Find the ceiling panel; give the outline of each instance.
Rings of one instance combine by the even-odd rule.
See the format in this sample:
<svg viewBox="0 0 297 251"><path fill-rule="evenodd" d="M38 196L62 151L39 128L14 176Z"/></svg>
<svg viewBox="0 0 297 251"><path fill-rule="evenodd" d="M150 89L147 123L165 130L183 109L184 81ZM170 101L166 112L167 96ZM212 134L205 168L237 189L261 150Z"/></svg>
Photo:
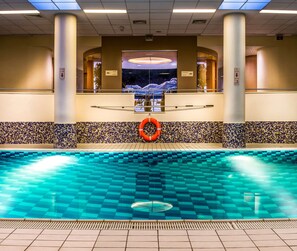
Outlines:
<svg viewBox="0 0 297 251"><path fill-rule="evenodd" d="M97 35L95 34L109 35L113 34L118 35L137 35L149 33L164 35L178 34L179 35L188 35L193 33L202 34L220 35L223 31L223 16L231 11L226 10L224 11L219 10L213 14L182 14L172 13L173 8L218 8L223 0L76 0L82 9L104 8L107 9L127 9L127 14L86 14L82 11L70 11L67 13L72 13L78 16L78 34L82 35ZM59 11L41 11L40 16L18 15L0 15L0 34L53 34L54 16ZM287 15L261 14L257 11L244 11L246 14L247 34L272 35L276 33L282 33L285 35L297 35L297 15ZM0 0L0 10L8 10L35 9L27 0ZM272 0L265 9L282 9L297 10L297 0ZM133 20L146 20L147 25L141 26L133 24ZM206 24L193 25L192 21L198 19L206 19Z"/></svg>

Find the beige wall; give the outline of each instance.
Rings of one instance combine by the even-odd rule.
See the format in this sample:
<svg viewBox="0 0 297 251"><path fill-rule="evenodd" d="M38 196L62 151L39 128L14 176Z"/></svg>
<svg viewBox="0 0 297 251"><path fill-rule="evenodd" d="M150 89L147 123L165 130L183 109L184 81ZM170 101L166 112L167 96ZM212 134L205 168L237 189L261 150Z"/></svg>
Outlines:
<svg viewBox="0 0 297 251"><path fill-rule="evenodd" d="M0 88L34 89L53 89L53 68L52 59L53 55L52 48L52 36L2 36L0 40Z"/></svg>
<svg viewBox="0 0 297 251"><path fill-rule="evenodd" d="M257 56L253 55L254 56L248 56L246 57L245 74L245 87L246 89L250 89L250 91L255 91L256 88L257 90Z"/></svg>
<svg viewBox="0 0 297 251"><path fill-rule="evenodd" d="M122 89L122 50L177 50L178 89L196 89L196 37L154 37L153 42L146 42L144 37L102 37L102 68L103 72L102 81L102 85L103 89ZM105 77L105 70L118 70L118 76L114 77ZM193 77L181 77L181 71L193 71L194 75Z"/></svg>
<svg viewBox="0 0 297 251"><path fill-rule="evenodd" d="M138 122L147 117L148 113L136 113L133 111L123 111L92 108L90 106L127 106L132 109L134 102L134 94L78 94L76 97L76 122ZM54 122L54 94L40 94L0 93L0 122ZM179 94L166 94L166 106L205 105L214 105L213 108L178 111L169 111L162 113L152 113L152 116L161 121L223 121L223 94L215 93L181 93ZM246 93L246 121L297 121L297 115L295 107L297 107L297 92L286 92L282 93Z"/></svg>
<svg viewBox="0 0 297 251"><path fill-rule="evenodd" d="M297 89L297 75L296 71L297 61L297 38L294 44L288 44L282 47L278 46L268 47L264 47L258 50L257 57L257 65L258 79L257 84L258 88L271 89Z"/></svg>

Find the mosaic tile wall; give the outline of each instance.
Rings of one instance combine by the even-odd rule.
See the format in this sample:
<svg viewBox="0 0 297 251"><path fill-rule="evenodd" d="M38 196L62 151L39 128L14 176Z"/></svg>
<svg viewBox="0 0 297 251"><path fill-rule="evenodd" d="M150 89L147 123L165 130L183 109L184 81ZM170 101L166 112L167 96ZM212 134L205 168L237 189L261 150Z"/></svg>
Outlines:
<svg viewBox="0 0 297 251"><path fill-rule="evenodd" d="M138 129L139 123L137 122L115 122L111 123L85 122L79 122L77 125L77 137L79 143L124 143L143 142L143 139L139 137ZM155 141L160 143L181 142L212 143L218 143L222 142L222 122L161 122L162 131L161 136ZM155 129L151 124L147 124L143 130L149 135L153 134Z"/></svg>
<svg viewBox="0 0 297 251"><path fill-rule="evenodd" d="M0 144L46 144L53 143L54 138L53 133L54 124L51 122L0 122Z"/></svg>
<svg viewBox="0 0 297 251"><path fill-rule="evenodd" d="M78 146L77 145L76 124L54 124L54 147L56 148L60 148L64 149L69 148L75 148Z"/></svg>
<svg viewBox="0 0 297 251"><path fill-rule="evenodd" d="M222 144L224 148L245 148L246 144L245 143L245 123L224 123L223 126L223 137Z"/></svg>
<svg viewBox="0 0 297 251"><path fill-rule="evenodd" d="M288 144L297 143L297 121L290 122L245 122L246 130L246 143L281 143Z"/></svg>
<svg viewBox="0 0 297 251"><path fill-rule="evenodd" d="M143 142L138 133L138 122L79 122L76 124L77 138L77 143L120 143ZM165 142L163 143L178 142L209 143L222 143L223 122L161 122L162 129L162 133L160 137L156 142ZM0 144L54 144L54 123L50 122L0 122ZM245 122L246 143L297 143L297 121L295 122ZM155 129L151 126L146 126L144 131L151 135Z"/></svg>

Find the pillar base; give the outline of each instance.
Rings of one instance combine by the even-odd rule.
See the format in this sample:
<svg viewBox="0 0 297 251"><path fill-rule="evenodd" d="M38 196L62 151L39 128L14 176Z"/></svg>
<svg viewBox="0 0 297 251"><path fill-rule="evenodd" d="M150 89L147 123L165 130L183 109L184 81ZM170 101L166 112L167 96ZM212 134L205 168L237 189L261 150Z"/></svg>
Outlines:
<svg viewBox="0 0 297 251"><path fill-rule="evenodd" d="M223 126L223 139L222 144L223 148L244 148L246 147L245 138L245 123L224 123Z"/></svg>
<svg viewBox="0 0 297 251"><path fill-rule="evenodd" d="M54 148L67 149L72 148L76 148L77 146L77 139L76 128L76 124L54 124Z"/></svg>

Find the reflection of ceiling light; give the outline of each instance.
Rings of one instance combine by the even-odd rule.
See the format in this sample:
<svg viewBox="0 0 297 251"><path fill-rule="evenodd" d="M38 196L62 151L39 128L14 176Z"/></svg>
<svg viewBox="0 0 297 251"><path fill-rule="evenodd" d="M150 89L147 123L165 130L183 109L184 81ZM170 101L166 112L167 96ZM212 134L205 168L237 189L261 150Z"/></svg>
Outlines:
<svg viewBox="0 0 297 251"><path fill-rule="evenodd" d="M133 58L128 60L128 62L135 64L151 64L149 65L158 64L162 64L171 63L172 61L171 59L158 57L141 57L139 58Z"/></svg>
<svg viewBox="0 0 297 251"><path fill-rule="evenodd" d="M261 10L260 13L264 13L265 15L265 13L272 14L297 14L297 10Z"/></svg>
<svg viewBox="0 0 297 251"><path fill-rule="evenodd" d="M215 9L173 9L173 13L213 13L217 10Z"/></svg>
<svg viewBox="0 0 297 251"><path fill-rule="evenodd" d="M40 12L36 10L16 10L12 11L0 11L0 14L39 14Z"/></svg>
<svg viewBox="0 0 297 251"><path fill-rule="evenodd" d="M113 10L109 9L84 9L84 12L87 13L93 13L97 14L95 13L102 14L116 14L127 13L127 11L126 10L112 9Z"/></svg>

